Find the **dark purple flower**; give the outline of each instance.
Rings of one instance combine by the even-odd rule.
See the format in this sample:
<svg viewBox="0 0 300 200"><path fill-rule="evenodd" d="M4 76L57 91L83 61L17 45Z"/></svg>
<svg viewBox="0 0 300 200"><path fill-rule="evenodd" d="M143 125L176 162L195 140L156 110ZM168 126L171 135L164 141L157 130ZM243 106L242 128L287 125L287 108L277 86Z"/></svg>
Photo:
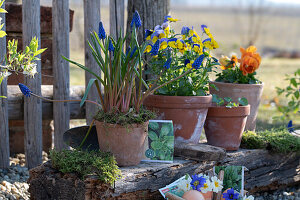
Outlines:
<svg viewBox="0 0 300 200"><path fill-rule="evenodd" d="M18 84L20 89L24 96L29 97L30 97L31 91L27 86L21 83Z"/></svg>

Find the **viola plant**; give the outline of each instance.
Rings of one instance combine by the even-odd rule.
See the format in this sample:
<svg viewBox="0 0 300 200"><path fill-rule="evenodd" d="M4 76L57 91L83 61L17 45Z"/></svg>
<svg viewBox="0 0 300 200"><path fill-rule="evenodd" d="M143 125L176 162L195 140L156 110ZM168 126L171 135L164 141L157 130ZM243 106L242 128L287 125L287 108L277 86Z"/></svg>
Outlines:
<svg viewBox="0 0 300 200"><path fill-rule="evenodd" d="M234 191L234 189L230 188L232 189L228 189L226 193L225 191L222 195L222 197L226 200L238 200L239 198L239 193Z"/></svg>
<svg viewBox="0 0 300 200"><path fill-rule="evenodd" d="M231 59L226 56L222 56L219 61L222 72L216 74L217 78L216 81L219 82L231 83L248 84L260 84L261 82L255 77L256 73L256 71L259 67L261 63L261 59L260 55L255 51L257 51L256 47L252 46L251 46L246 49L245 49L241 47L240 50L241 54L241 58L239 60L236 55L232 55Z"/></svg>
<svg viewBox="0 0 300 200"><path fill-rule="evenodd" d="M176 33L170 26L170 23L175 22L179 19L172 18L171 16L166 16L162 25L158 25L152 30L145 30L145 36L147 44L145 51L148 54L152 56L148 63L149 64L147 73L153 75L148 82L154 87L166 83L175 78L182 77L181 78L156 90L155 94L161 95L178 96L203 96L207 94L208 88L208 73L211 72L214 65L218 65L217 59L211 56L211 50L218 48L218 44L213 37L209 29L206 25L201 25L202 33L201 38L198 34L195 29L186 26L182 27L181 34Z"/></svg>

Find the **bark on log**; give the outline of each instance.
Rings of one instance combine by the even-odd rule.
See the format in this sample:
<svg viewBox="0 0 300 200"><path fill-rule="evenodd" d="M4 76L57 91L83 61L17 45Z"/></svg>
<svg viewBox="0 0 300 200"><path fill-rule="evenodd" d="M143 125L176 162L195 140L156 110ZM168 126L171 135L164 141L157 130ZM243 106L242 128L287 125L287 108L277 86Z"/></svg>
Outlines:
<svg viewBox="0 0 300 200"><path fill-rule="evenodd" d="M272 154L265 150L240 150L237 152L227 153L226 158L217 162L215 161L200 162L188 160L176 159L173 164L168 164L144 163L134 167L121 168L123 176L123 178L115 183L114 189L96 180L96 177L92 176L87 177L84 181L80 180L73 174L63 174L52 168L50 163L47 163L31 170L30 171L30 177L29 181L30 185L29 191L32 199L115 199L120 199L124 200L135 199L163 199L158 190L160 188L172 182L187 173L191 174L205 172L212 169L214 165L243 165L250 170L245 173L245 189L251 193L259 192L277 189L280 187L286 187L292 185L300 185L300 156L294 153L288 155Z"/></svg>

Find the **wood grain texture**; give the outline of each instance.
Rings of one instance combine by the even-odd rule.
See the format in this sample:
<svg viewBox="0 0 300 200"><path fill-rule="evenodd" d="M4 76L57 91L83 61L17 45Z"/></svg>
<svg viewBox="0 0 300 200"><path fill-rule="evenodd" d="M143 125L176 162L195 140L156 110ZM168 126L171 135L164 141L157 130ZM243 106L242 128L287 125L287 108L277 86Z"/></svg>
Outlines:
<svg viewBox="0 0 300 200"><path fill-rule="evenodd" d="M87 67L98 75L100 76L101 74L100 69L97 64L93 57L92 53L89 46L87 42L88 39L90 39L90 33L94 31L98 32L100 19L100 0L84 0L84 29L85 51L85 66ZM90 124L93 118L93 117L98 109L96 105L86 104L86 115L87 123ZM89 92L87 99L90 100L98 102L99 98L95 85L93 86L92 86ZM85 74L85 82L86 86L91 78L94 78L94 76L87 72Z"/></svg>
<svg viewBox="0 0 300 200"><path fill-rule="evenodd" d="M26 165L29 169L37 166L42 163L42 103L40 99L34 98L25 98L24 108L25 142L25 147ZM40 47L40 0L23 0L22 9L23 31L23 49L29 44L32 38L36 36L39 40L39 49ZM37 65L37 73L34 78L26 77L25 80L25 84L36 94L41 95L41 61L35 61Z"/></svg>
<svg viewBox="0 0 300 200"><path fill-rule="evenodd" d="M18 86L8 86L8 114L9 120L20 120L24 119L24 101L23 103L24 96L22 95ZM78 102L69 102L70 112L70 118L73 119L84 119L85 117L85 107L86 106L80 107L80 101L76 101ZM52 120L53 118L53 103L48 101L42 101L42 116L43 120ZM73 86L71 87L70 88L70 94L69 99L77 100L81 100L82 97L85 89L84 86ZM47 85L42 85L42 96L51 99L53 99L53 86Z"/></svg>
<svg viewBox="0 0 300 200"><path fill-rule="evenodd" d="M69 58L69 0L53 0L52 5L52 16L53 24L52 28L53 40L53 73L54 77L53 90L53 99L58 100L69 100L69 89L70 85L69 80L69 62L63 59L62 56ZM63 133L69 129L70 115L70 110L68 102L56 102L53 103L54 125L54 149L61 150L66 148L63 141Z"/></svg>
<svg viewBox="0 0 300 200"><path fill-rule="evenodd" d="M8 100L4 98L0 98L0 168L8 168L9 166L9 136L8 117ZM0 65L4 65L3 61L6 54L6 37L2 38L0 38L0 50L1 48L0 55ZM0 86L0 96L7 96L7 81L5 78ZM5 14L1 13L0 12L0 16L2 19L2 23L5 23ZM4 24L3 30L5 31L5 26ZM5 5L5 3L4 2L3 9Z"/></svg>
<svg viewBox="0 0 300 200"><path fill-rule="evenodd" d="M111 0L109 1L110 5L110 35L115 39L119 36L124 36L124 15L125 5L124 0ZM122 35L121 34L122 32Z"/></svg>

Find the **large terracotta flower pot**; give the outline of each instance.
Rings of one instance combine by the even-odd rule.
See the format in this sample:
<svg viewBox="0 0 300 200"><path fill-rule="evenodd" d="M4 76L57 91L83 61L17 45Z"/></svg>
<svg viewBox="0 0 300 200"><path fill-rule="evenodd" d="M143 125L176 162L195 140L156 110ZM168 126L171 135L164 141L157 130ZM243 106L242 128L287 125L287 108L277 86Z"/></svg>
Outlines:
<svg viewBox="0 0 300 200"><path fill-rule="evenodd" d="M199 142L201 134L204 124L209 106L211 106L212 96L175 96L153 95L149 95L145 100L144 104L147 108L151 110L158 111L158 119L171 120L173 121L175 140L178 141L188 142L197 144Z"/></svg>
<svg viewBox="0 0 300 200"><path fill-rule="evenodd" d="M236 150L239 148L246 123L247 117L250 113L250 105L245 106L241 106L232 108L226 108L225 106L219 107L213 107L209 108L205 124L205 133L207 138L208 144L215 146L221 147L227 150Z"/></svg>
<svg viewBox="0 0 300 200"><path fill-rule="evenodd" d="M102 122L96 121L96 126L98 138L99 146L100 150L106 152L110 152L114 155L119 166L131 166L139 164L143 156L144 152L143 153L144 145L145 141L148 134L148 122L141 124L132 124L127 126L123 126L116 124L110 124Z"/></svg>
<svg viewBox="0 0 300 200"><path fill-rule="evenodd" d="M237 103L238 99L243 97L247 98L248 102L251 106L250 114L248 117L246 125L245 130L254 131L255 131L256 123L256 119L260 102L261 97L263 89L263 84L237 84L229 83L215 82L211 82L210 85L213 84L220 90L216 91L213 87L210 86L210 94L215 94L222 98L226 97L230 97Z"/></svg>
<svg viewBox="0 0 300 200"><path fill-rule="evenodd" d="M204 193L201 192L201 193L203 196L205 200L212 200L213 196L213 192L211 191Z"/></svg>

